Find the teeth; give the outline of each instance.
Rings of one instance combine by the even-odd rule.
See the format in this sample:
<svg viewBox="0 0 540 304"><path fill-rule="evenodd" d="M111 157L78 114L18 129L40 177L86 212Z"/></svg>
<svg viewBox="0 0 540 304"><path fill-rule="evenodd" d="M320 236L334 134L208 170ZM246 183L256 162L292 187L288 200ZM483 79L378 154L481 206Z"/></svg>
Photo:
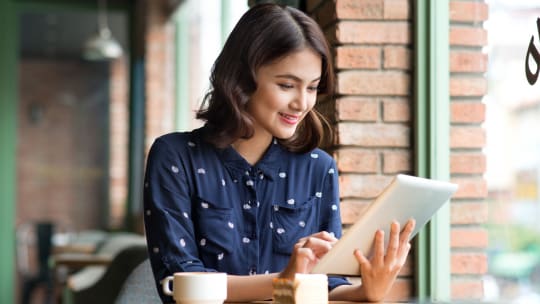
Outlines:
<svg viewBox="0 0 540 304"><path fill-rule="evenodd" d="M283 113L281 113L282 116L288 119L292 119L290 120L295 119L297 118L295 116L291 116Z"/></svg>

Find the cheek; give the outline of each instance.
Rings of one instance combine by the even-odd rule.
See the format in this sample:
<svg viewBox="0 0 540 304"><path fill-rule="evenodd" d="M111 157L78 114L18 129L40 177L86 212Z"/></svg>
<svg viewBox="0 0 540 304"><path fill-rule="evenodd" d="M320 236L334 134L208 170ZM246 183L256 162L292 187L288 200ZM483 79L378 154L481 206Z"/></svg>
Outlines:
<svg viewBox="0 0 540 304"><path fill-rule="evenodd" d="M313 109L315 105L317 100L317 96L315 95L314 97L309 100L308 105L308 110L309 110Z"/></svg>

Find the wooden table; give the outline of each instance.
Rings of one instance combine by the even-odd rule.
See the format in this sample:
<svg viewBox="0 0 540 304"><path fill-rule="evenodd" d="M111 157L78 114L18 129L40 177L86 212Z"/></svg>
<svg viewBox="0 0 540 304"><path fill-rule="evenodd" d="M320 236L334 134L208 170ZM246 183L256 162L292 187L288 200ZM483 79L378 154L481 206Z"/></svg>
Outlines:
<svg viewBox="0 0 540 304"><path fill-rule="evenodd" d="M93 254L83 253L60 253L58 254L54 254L53 257L54 264L56 267L65 266L71 269L80 268L88 266L107 265L111 263L113 257L106 255Z"/></svg>

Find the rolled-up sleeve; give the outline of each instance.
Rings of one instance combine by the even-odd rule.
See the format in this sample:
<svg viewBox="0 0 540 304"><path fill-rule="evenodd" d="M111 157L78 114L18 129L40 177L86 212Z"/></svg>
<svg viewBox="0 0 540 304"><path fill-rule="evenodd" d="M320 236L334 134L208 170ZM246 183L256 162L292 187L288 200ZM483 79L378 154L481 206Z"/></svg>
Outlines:
<svg viewBox="0 0 540 304"><path fill-rule="evenodd" d="M202 272L215 270L206 268L198 257L198 250L196 242L192 218L190 193L186 174L185 165L178 152L174 150L165 142L157 139L151 148L148 158L144 186L144 219L149 255L157 286L163 301L171 302L171 298L163 295L160 286L160 281L167 276L177 272L193 271Z"/></svg>

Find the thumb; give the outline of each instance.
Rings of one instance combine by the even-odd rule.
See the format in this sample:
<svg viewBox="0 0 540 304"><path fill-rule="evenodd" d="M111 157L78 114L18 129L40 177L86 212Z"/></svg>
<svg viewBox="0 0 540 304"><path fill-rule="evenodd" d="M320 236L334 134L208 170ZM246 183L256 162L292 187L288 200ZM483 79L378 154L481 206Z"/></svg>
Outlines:
<svg viewBox="0 0 540 304"><path fill-rule="evenodd" d="M359 249L354 250L354 254L359 264L361 269L366 270L367 270L371 267L371 263L370 262L363 254Z"/></svg>

